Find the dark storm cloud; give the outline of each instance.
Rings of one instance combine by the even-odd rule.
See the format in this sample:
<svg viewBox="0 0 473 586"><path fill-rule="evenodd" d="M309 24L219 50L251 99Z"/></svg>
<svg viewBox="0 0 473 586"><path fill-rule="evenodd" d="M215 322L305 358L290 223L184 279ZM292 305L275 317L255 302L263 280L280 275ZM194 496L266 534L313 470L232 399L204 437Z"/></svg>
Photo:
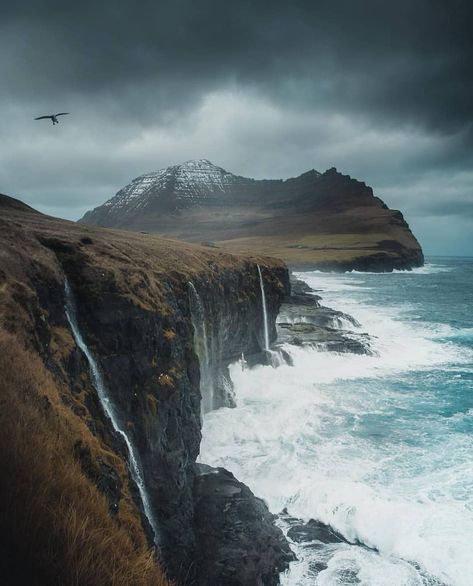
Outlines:
<svg viewBox="0 0 473 586"><path fill-rule="evenodd" d="M447 213L465 216L472 202L473 180L467 172L472 169L473 39L473 9L467 1L413 0L390 3L379 0L243 1L228 3L205 0L80 2L27 0L2 6L0 25L1 110L0 189L23 195L31 204L71 218L98 204L139 173L200 155L241 174L278 177L290 176L314 166L322 170L333 165L372 184L389 204L416 215ZM54 129L31 125L31 118L48 110L72 110L70 119Z"/></svg>
<svg viewBox="0 0 473 586"><path fill-rule="evenodd" d="M453 131L471 122L473 91L471 67L473 44L471 3L464 1L449 2L434 0L387 3L379 0L315 2L247 1L231 2L178 0L166 2L133 2L116 0L97 2L21 2L6 9L2 22L3 54L2 63L12 78L5 91L20 99L30 95L32 83L37 96L50 99L52 94L85 93L124 94L124 107L140 102L130 89L145 83L157 93L140 97L144 107L156 106L168 108L229 81L252 84L283 100L292 100L300 106L311 107L315 104L381 115L385 121L422 123L444 131Z"/></svg>

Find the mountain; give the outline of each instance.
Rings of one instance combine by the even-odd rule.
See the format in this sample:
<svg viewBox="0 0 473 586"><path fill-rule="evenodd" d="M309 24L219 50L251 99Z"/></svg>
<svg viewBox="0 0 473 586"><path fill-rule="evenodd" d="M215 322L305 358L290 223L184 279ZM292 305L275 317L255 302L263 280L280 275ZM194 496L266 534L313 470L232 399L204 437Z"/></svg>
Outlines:
<svg viewBox="0 0 473 586"><path fill-rule="evenodd" d="M383 201L374 195L370 187L332 168L323 173L311 170L297 177L284 180L257 180L235 175L203 159L191 161L139 176L102 205L86 213L80 221L86 224L158 233L163 236L210 245L237 252L247 252L277 256L294 266L308 265L326 270L365 270L384 271L413 268L423 264L423 252L400 211L389 209Z"/></svg>

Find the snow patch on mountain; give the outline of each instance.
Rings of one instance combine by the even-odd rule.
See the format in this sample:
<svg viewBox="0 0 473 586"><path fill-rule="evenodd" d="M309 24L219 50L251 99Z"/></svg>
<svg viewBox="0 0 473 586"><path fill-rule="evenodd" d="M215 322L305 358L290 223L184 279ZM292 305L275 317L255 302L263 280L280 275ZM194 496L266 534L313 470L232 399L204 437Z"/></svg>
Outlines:
<svg viewBox="0 0 473 586"><path fill-rule="evenodd" d="M161 213L173 213L181 209L197 205L251 205L271 201L285 195L284 187L299 186L301 180L318 178L321 174L314 170L307 172L299 177L285 180L276 179L266 180L257 180L233 174L213 164L207 159L191 160L156 171L143 174L133 180L102 205L86 213L81 221L106 226L118 226L142 215Z"/></svg>
<svg viewBox="0 0 473 586"><path fill-rule="evenodd" d="M206 159L191 160L179 165L172 166L156 171L144 174L132 180L132 182L121 190L104 204L105 207L122 208L140 208L148 201L150 195L159 196L165 190L172 190L177 200L186 203L197 203L206 198L212 198L223 195L235 185L253 181L232 174L214 165ZM143 201L134 202L138 198Z"/></svg>

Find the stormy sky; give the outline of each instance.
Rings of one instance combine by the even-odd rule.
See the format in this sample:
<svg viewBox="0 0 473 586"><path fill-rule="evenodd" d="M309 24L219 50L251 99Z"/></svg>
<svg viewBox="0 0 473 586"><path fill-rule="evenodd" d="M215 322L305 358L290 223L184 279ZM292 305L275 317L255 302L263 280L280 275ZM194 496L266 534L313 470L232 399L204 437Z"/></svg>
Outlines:
<svg viewBox="0 0 473 586"><path fill-rule="evenodd" d="M390 207L401 209L428 254L473 254L473 9L470 2L457 0L400 0L388 3L382 0L265 0L222 2L207 0L69 2L65 0L28 0L2 4L0 11L0 192L16 196L44 212L76 220L87 210L102 203L137 175L194 158L206 158L234 173L259 178L285 178L315 168L321 172L332 166L371 185ZM57 111L71 112L56 126L32 118Z"/></svg>

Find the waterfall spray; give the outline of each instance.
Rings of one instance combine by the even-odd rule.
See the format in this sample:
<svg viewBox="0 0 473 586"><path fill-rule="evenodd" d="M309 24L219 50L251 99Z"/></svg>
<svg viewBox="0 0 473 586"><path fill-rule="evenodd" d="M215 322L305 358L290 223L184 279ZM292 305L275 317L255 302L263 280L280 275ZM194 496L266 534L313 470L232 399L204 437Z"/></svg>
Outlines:
<svg viewBox="0 0 473 586"><path fill-rule="evenodd" d="M200 373L200 389L202 398L201 407L201 414L203 415L214 409L214 394L215 394L210 352L209 349L209 341L207 333L205 310L200 296L193 283L190 281L188 282L190 294L192 321L194 329L194 339L196 351L199 359Z"/></svg>
<svg viewBox="0 0 473 586"><path fill-rule="evenodd" d="M92 381L104 410L110 421L115 432L123 438L128 450L128 465L130 473L138 489L145 515L152 529L154 536L154 543L158 547L158 534L157 525L152 512L149 497L146 490L142 472L136 452L127 434L121 427L112 402L109 396L101 373L97 363L92 353L85 342L82 335L78 324L76 307L74 297L67 278L65 280L65 312L73 334L76 343L86 357L89 365Z"/></svg>
<svg viewBox="0 0 473 586"><path fill-rule="evenodd" d="M269 332L267 312L266 300L264 288L264 284L261 270L259 265L257 265L259 276L260 285L262 301L263 316L264 336L264 343L265 345L264 350L268 352L270 351L269 338Z"/></svg>

